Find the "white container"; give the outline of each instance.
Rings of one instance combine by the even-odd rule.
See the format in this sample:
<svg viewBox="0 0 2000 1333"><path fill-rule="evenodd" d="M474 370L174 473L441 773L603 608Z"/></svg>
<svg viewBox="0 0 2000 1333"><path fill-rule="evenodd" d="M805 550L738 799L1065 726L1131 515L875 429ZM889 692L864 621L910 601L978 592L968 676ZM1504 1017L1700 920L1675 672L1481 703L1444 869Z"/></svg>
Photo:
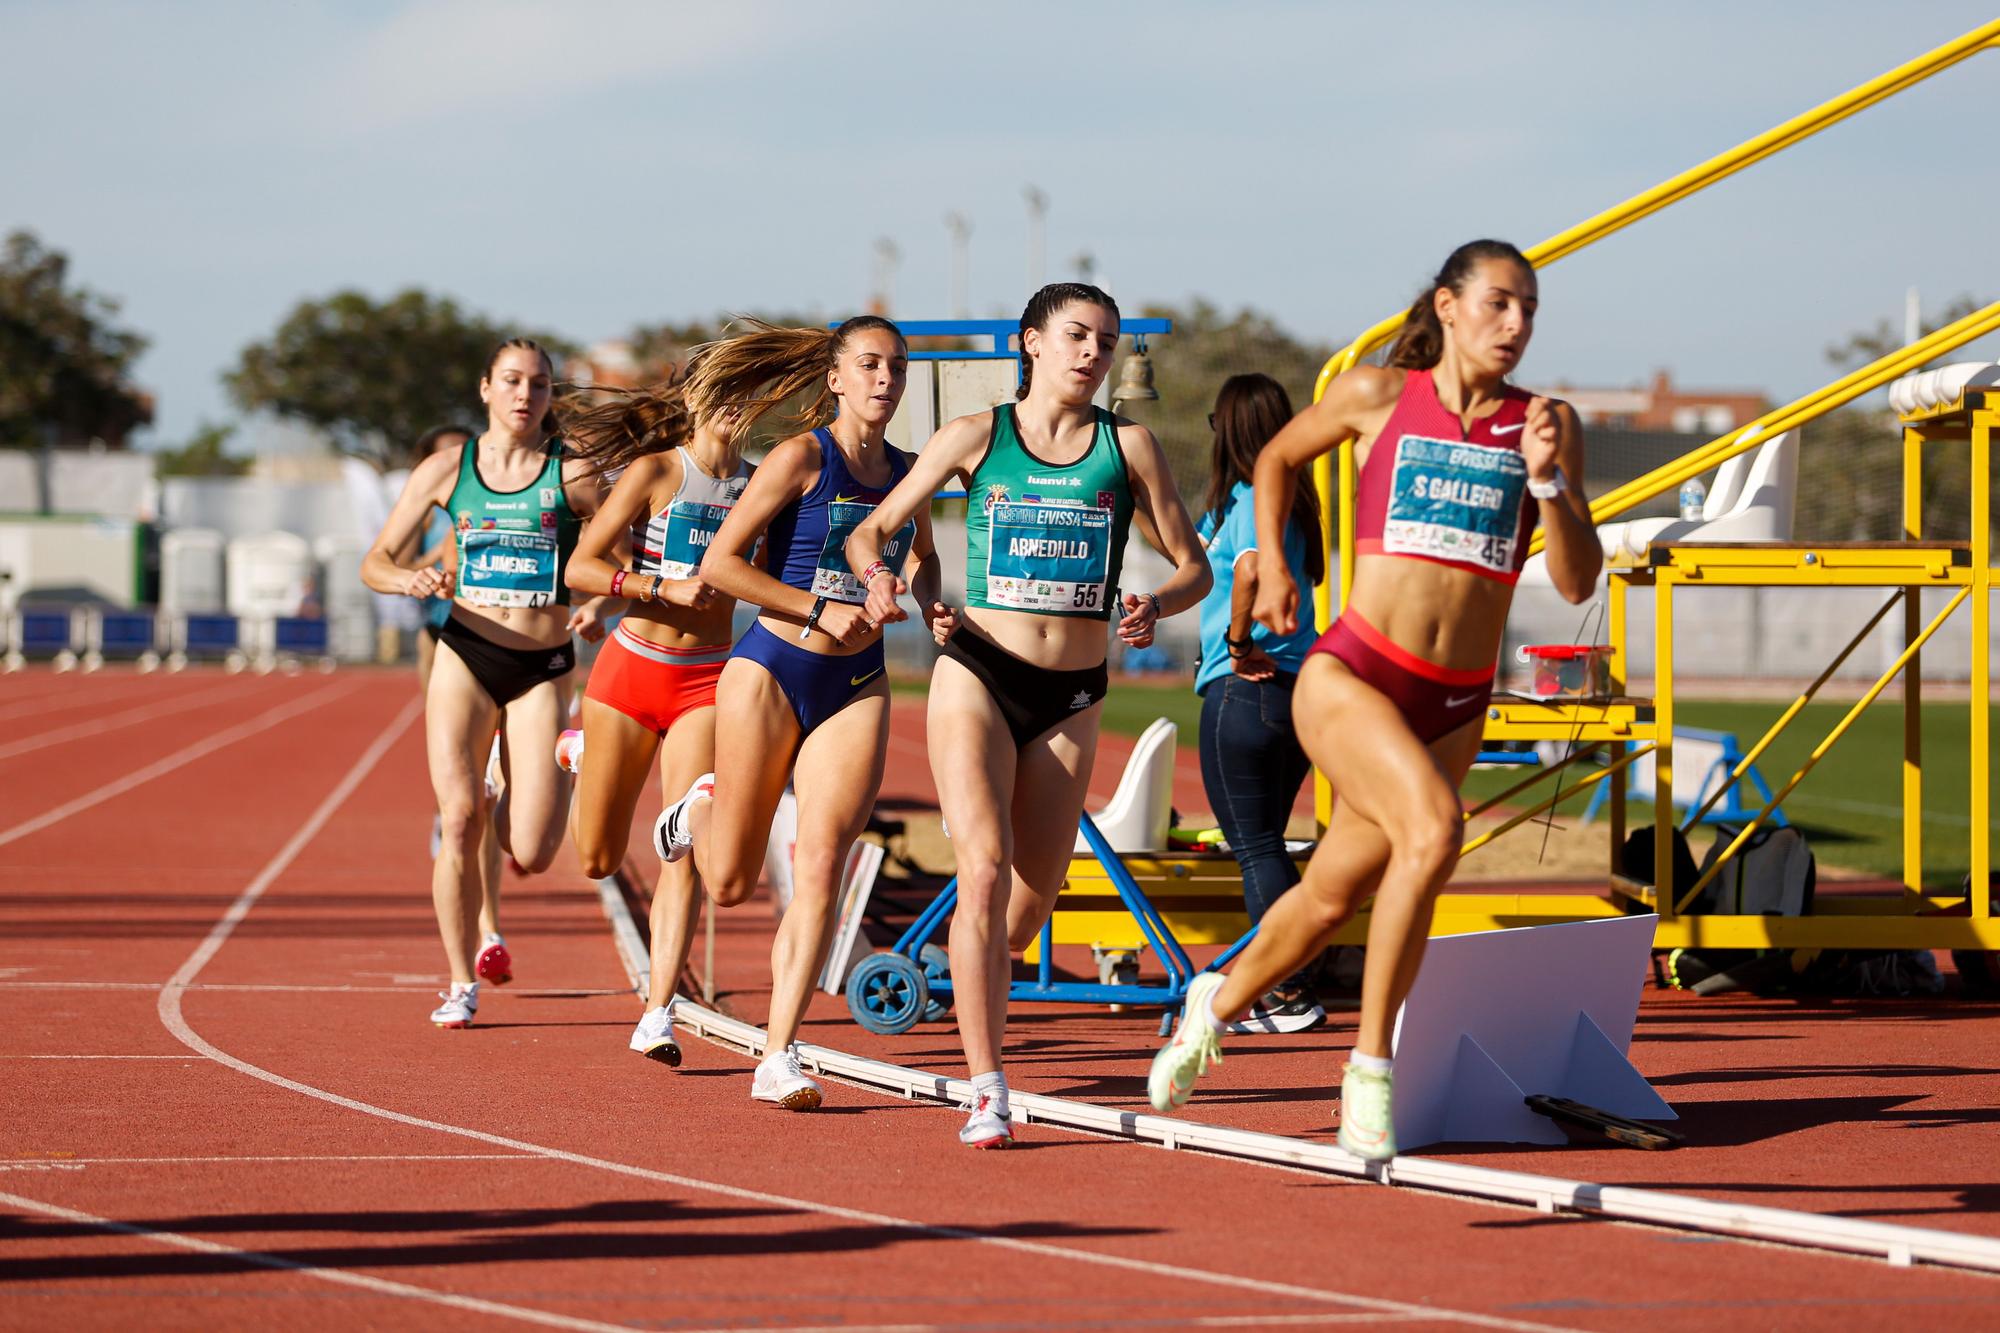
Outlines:
<svg viewBox="0 0 2000 1333"><path fill-rule="evenodd" d="M212 614L224 612L226 605L225 557L226 541L221 533L207 529L189 528L169 530L161 537L159 606L168 615Z"/></svg>
<svg viewBox="0 0 2000 1333"><path fill-rule="evenodd" d="M313 546L321 568L320 593L325 615L331 620L361 619L373 624L376 596L361 582L360 565L370 545L368 540L350 536L322 536Z"/></svg>
<svg viewBox="0 0 2000 1333"><path fill-rule="evenodd" d="M293 533L277 532L235 539L228 545L227 610L241 618L252 620L299 615L309 596L317 597L317 569L307 542Z"/></svg>

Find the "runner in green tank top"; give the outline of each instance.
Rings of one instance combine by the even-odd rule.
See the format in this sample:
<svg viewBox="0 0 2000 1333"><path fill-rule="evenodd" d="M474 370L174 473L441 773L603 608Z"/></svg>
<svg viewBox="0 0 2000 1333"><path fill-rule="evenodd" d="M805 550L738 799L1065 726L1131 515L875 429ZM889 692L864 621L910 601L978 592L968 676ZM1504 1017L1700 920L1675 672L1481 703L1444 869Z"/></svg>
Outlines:
<svg viewBox="0 0 2000 1333"><path fill-rule="evenodd" d="M1026 947L1050 915L1067 872L1090 774L1107 678L1108 620L1128 647L1149 646L1157 618L1196 607L1211 584L1210 569L1156 440L1148 430L1092 406L1118 344L1119 316L1110 296L1086 284L1046 286L1030 301L1020 321L1022 383L1018 402L950 422L928 442L913 469L847 542L848 563L868 587L867 614L879 623L906 617L897 603L905 582L881 563L882 544L954 477L968 488L967 605L958 613L936 604L923 608L942 647L929 692L928 735L933 772L956 858L959 899L949 935L955 1013L977 1094L960 1141L975 1147L1004 1147L1013 1137L1001 1057L1012 951ZM1174 563L1174 573L1154 591L1122 593L1117 586L1128 525L1136 521L1143 536Z"/></svg>
<svg viewBox="0 0 2000 1333"><path fill-rule="evenodd" d="M461 450L437 453L417 465L362 567L362 581L377 592L453 597L450 618L443 624L426 694L426 738L442 835L433 868L432 893L453 984L431 1019L443 1027L468 1027L477 1007L480 980L499 985L511 978L511 959L499 931L499 859L503 849L529 874L548 869L563 839L570 784L553 759L553 746L567 715L567 678L574 660L572 632L593 640L603 637L608 598L593 598L572 609L561 576L581 523L600 503L603 486L589 467L546 439L554 367L537 343L514 338L495 351L479 387L489 413L486 431ZM445 510L454 527L454 553L442 567L403 564L432 509ZM505 795L491 801L482 778L498 730Z"/></svg>

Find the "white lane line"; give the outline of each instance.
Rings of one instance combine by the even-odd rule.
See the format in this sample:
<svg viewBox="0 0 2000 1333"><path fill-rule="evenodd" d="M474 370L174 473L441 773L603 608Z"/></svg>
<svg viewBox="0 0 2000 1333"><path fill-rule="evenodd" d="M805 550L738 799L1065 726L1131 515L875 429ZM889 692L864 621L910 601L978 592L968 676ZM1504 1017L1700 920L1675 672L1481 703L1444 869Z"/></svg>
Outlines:
<svg viewBox="0 0 2000 1333"><path fill-rule="evenodd" d="M110 731L142 721L148 721L207 706L242 694L240 682L209 689L172 702L142 704L119 713L46 731L0 746L0 761L64 742Z"/></svg>
<svg viewBox="0 0 2000 1333"><path fill-rule="evenodd" d="M73 711L100 703L108 696L134 694L150 682L127 681L122 689L103 684L90 685L78 680L74 688L51 690L23 698L16 696L10 705L0 709L0 721L37 713Z"/></svg>
<svg viewBox="0 0 2000 1333"><path fill-rule="evenodd" d="M384 1154L312 1155L235 1155L99 1158L76 1157L27 1159L0 1162L0 1167L37 1165L156 1165L308 1163L411 1162L445 1162L540 1161L541 1159L514 1153L499 1154Z"/></svg>
<svg viewBox="0 0 2000 1333"><path fill-rule="evenodd" d="M188 1060L188 1055L120 1054L39 1054L17 1055L9 1053L0 1053L0 1059L71 1060Z"/></svg>
<svg viewBox="0 0 2000 1333"><path fill-rule="evenodd" d="M318 1088L252 1064L218 1048L192 1029L183 1012L183 999L191 984L259 899L348 798L415 715L421 701L415 701L386 729L248 886L159 993L156 1007L161 1022L174 1037L209 1059L244 1075L360 1114L622 1176L916 1236L963 1241L1045 1259L1115 1269L1165 1281L1188 1282L1294 1300L1400 1315L1421 1315L1434 1321L1534 1333L1570 1333L1554 1326L1283 1283L980 1232L787 1196L595 1157L403 1113Z"/></svg>
<svg viewBox="0 0 2000 1333"><path fill-rule="evenodd" d="M624 1333L630 1326L575 1318L529 1308L433 1290L339 1269L325 1268L257 1251L247 1250L173 1232L116 1221L0 1191L0 1205L198 1253L228 1257L253 1266L298 1273L311 1278L393 1297L413 1299L469 1312L512 1319L543 1326L600 1333Z"/></svg>
<svg viewBox="0 0 2000 1333"><path fill-rule="evenodd" d="M332 697L352 692L361 682L349 681L329 685L299 700L273 708L241 724L198 741L166 757L0 833L0 847L30 835L227 746L312 709Z"/></svg>

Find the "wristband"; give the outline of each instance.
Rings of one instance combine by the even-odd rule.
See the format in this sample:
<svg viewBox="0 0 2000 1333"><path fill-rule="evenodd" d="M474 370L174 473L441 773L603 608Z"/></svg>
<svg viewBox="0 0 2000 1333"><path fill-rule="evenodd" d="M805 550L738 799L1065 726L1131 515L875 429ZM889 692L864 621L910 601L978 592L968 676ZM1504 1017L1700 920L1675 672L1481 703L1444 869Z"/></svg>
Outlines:
<svg viewBox="0 0 2000 1333"><path fill-rule="evenodd" d="M1156 593L1152 592L1146 592L1138 594L1151 602L1155 615L1156 620L1162 617L1163 613L1161 609L1159 600Z"/></svg>
<svg viewBox="0 0 2000 1333"><path fill-rule="evenodd" d="M866 566L862 572L860 580L864 587L870 585L875 577L885 573L894 573L882 559L876 559Z"/></svg>
<svg viewBox="0 0 2000 1333"><path fill-rule="evenodd" d="M1531 477L1527 483L1527 489L1530 496L1539 499L1553 499L1568 489L1566 479L1558 467L1551 481L1537 481Z"/></svg>
<svg viewBox="0 0 2000 1333"><path fill-rule="evenodd" d="M799 641L806 641L815 628L827 604L827 597L817 597L799 636Z"/></svg>
<svg viewBox="0 0 2000 1333"><path fill-rule="evenodd" d="M621 569L614 572L610 586L610 596L615 598L622 596L622 587L629 571Z"/></svg>
<svg viewBox="0 0 2000 1333"><path fill-rule="evenodd" d="M1233 658L1247 657L1254 649L1254 637L1247 637L1240 639L1230 637L1225 634L1224 641L1229 656Z"/></svg>

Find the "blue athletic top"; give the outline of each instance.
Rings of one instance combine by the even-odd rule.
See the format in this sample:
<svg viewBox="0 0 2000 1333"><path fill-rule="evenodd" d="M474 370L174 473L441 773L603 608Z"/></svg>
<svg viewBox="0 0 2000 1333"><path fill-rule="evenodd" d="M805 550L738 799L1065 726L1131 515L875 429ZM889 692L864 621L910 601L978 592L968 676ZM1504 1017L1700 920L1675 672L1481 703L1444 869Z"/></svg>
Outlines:
<svg viewBox="0 0 2000 1333"><path fill-rule="evenodd" d="M892 475L887 487L864 487L850 474L838 445L826 427L814 430L821 454L820 474L814 486L799 500L781 510L768 527L765 539L770 573L788 585L828 599L858 605L866 601L866 589L848 567L843 544L909 470L910 456L885 445ZM915 535L914 519L892 536L883 548L881 560L898 573Z"/></svg>
<svg viewBox="0 0 2000 1333"><path fill-rule="evenodd" d="M1238 481L1225 500L1221 512L1203 515L1196 530L1207 551L1214 576L1213 586L1199 606L1200 664L1194 684L1198 694L1213 680L1232 673L1226 644L1237 560L1258 549L1252 484ZM1280 636L1253 620L1250 636L1255 646L1271 657L1280 671L1297 674L1317 636L1308 613L1291 636ZM1288 521L1284 535L1284 552L1291 575L1301 590L1302 604L1308 587L1305 538L1297 522Z"/></svg>

